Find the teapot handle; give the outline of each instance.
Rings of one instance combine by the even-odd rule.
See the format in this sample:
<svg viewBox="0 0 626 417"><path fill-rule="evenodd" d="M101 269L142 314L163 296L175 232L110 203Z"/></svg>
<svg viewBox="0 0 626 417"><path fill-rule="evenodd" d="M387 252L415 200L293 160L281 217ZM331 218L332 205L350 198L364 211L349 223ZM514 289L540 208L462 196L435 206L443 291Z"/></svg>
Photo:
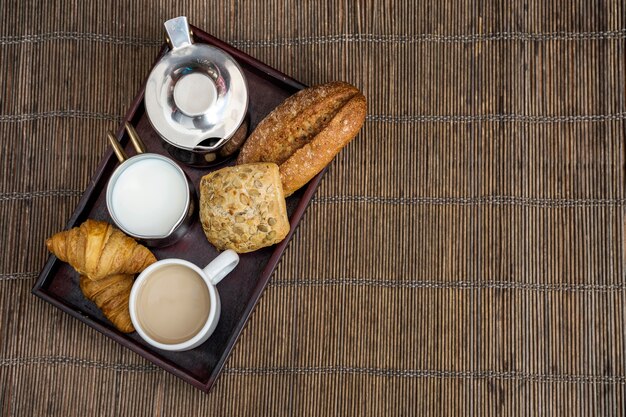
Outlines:
<svg viewBox="0 0 626 417"><path fill-rule="evenodd" d="M166 21L164 24L167 34L168 43L173 50L194 44L193 43L192 34L186 16L180 16Z"/></svg>

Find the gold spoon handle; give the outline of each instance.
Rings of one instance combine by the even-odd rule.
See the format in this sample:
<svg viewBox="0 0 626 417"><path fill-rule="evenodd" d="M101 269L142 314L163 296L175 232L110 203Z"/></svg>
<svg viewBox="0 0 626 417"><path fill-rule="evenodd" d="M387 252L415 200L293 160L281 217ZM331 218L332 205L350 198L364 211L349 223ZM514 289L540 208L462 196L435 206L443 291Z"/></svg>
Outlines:
<svg viewBox="0 0 626 417"><path fill-rule="evenodd" d="M121 163L128 159L127 155L114 135L111 131L107 131L107 137L113 149L113 150L119 161Z"/></svg>
<svg viewBox="0 0 626 417"><path fill-rule="evenodd" d="M146 152L146 148L144 143L143 142L140 138L137 132L133 126L130 123L126 122L125 124L125 128L135 149L138 154Z"/></svg>

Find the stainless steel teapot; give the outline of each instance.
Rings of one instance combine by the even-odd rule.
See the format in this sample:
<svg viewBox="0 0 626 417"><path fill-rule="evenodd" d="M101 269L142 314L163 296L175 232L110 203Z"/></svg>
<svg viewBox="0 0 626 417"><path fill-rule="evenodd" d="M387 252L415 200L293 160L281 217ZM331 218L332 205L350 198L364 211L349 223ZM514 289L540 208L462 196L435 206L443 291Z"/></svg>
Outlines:
<svg viewBox="0 0 626 417"><path fill-rule="evenodd" d="M223 50L210 45L194 43L186 17L182 16L167 21L164 23L171 49L154 67L148 79L144 98L146 111L151 124L155 130L164 141L164 145L175 159L192 166L210 166L219 163L236 151L246 138L248 125L247 117L248 101L248 91L246 79L241 68L233 58Z"/></svg>

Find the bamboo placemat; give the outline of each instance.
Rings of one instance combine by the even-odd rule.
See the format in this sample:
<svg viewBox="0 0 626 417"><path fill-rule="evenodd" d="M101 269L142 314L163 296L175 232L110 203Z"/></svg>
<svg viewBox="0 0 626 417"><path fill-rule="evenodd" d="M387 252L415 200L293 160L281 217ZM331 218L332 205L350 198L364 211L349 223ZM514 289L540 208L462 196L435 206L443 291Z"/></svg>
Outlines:
<svg viewBox="0 0 626 417"><path fill-rule="evenodd" d="M3 248L0 258L0 412L7 416L56 415L272 416L303 415L624 415L626 382L625 239L626 90L626 8L622 2L357 1L339 2L224 1L46 2L9 0L0 9L0 123L1 157L0 216ZM357 84L369 99L369 115L362 133L333 163L214 391L207 396L29 294L47 256L43 240L65 225L106 147L105 130L115 128L145 77L162 41L162 22L183 13L195 25L309 85L339 79Z"/></svg>

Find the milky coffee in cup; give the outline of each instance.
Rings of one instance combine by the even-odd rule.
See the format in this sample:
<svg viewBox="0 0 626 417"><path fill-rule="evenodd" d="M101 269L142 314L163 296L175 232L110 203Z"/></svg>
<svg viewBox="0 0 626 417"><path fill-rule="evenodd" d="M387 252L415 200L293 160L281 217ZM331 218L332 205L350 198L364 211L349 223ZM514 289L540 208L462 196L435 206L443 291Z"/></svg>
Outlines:
<svg viewBox="0 0 626 417"><path fill-rule="evenodd" d="M151 338L160 343L167 344L177 344L190 339L202 329L208 319L211 303L209 292L203 279L193 270L182 265L172 264L159 269L152 273L149 280L145 281L139 289L136 301L137 305L137 317L143 329Z"/></svg>
<svg viewBox="0 0 626 417"><path fill-rule="evenodd" d="M140 337L147 343L156 348L172 351L185 351L199 346L207 340L215 330L220 318L221 304L217 284L237 266L239 259L237 253L231 250L225 250L212 260L209 264L202 268L186 260L173 258L159 260L146 268L135 280L129 298L129 310L132 323Z"/></svg>

